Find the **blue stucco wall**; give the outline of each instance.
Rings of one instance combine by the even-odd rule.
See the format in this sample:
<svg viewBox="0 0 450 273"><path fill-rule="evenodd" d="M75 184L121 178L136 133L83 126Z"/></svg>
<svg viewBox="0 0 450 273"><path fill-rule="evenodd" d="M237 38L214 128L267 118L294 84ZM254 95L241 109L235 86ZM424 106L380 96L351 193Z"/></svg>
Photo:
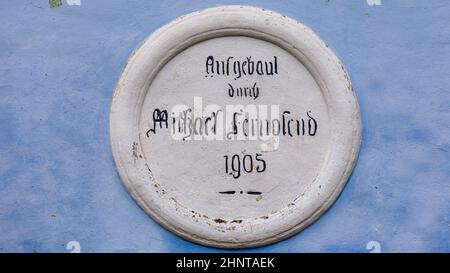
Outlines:
<svg viewBox="0 0 450 273"><path fill-rule="evenodd" d="M243 1L146 1L81 0L81 5L70 6L63 0L60 7L50 8L47 0L21 1L0 2L0 252L68 252L67 245L71 240L79 242L82 252L181 252L186 251L213 252L218 250L189 243L158 226L138 207L125 190L115 169L109 142L109 110L113 88L129 55L145 37L157 28L183 14L208 7L224 4L248 4L275 10L308 25L329 45L343 62L350 75L360 103L363 126L363 140L359 159L353 174L341 196L328 212L314 224L296 236L274 245L246 251L301 252L368 252L366 246L369 241L379 242L382 252L411 251L450 251L450 1L398 0L381 0L381 5L369 6L365 0Z"/></svg>

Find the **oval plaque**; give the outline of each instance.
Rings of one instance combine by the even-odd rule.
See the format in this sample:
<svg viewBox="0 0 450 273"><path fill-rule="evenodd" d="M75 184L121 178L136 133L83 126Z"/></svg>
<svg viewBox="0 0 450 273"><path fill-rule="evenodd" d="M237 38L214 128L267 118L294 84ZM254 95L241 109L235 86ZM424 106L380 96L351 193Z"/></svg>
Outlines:
<svg viewBox="0 0 450 273"><path fill-rule="evenodd" d="M118 82L114 93L110 117L110 131L113 154L120 175L128 191L145 212L167 229L193 242L221 248L237 248L261 246L281 240L303 229L317 219L335 200L343 188L355 164L360 144L360 116L356 98L348 77L341 63L328 47L308 28L275 12L251 7L225 6L194 13L179 18L153 33L132 55Z"/></svg>

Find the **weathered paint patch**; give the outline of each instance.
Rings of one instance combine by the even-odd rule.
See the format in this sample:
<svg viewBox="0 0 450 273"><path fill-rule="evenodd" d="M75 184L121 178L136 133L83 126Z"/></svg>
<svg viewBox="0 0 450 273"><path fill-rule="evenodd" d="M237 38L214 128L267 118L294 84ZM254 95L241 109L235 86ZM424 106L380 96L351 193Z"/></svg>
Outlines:
<svg viewBox="0 0 450 273"><path fill-rule="evenodd" d="M62 1L60 0L49 0L49 4L50 8L56 8L62 6Z"/></svg>
<svg viewBox="0 0 450 273"><path fill-rule="evenodd" d="M376 6L381 5L381 0L367 0L367 4L371 6L378 5Z"/></svg>
<svg viewBox="0 0 450 273"><path fill-rule="evenodd" d="M263 152L271 152L276 151L279 147L279 137L277 136L271 138L268 143L260 143L260 147Z"/></svg>

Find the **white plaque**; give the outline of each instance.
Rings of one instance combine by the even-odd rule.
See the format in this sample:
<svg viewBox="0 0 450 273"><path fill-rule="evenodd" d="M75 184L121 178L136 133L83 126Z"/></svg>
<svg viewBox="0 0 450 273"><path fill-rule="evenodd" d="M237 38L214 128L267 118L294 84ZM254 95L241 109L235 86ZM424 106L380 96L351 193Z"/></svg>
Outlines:
<svg viewBox="0 0 450 273"><path fill-rule="evenodd" d="M312 223L330 207L342 190L355 164L360 144L360 116L356 98L349 79L341 63L329 48L310 29L280 14L259 8L236 6L224 6L193 13L179 18L154 32L132 55L117 84L111 109L110 128L112 147L117 168L128 191L145 212L167 229L193 242L223 248L254 247L276 242L294 234Z"/></svg>

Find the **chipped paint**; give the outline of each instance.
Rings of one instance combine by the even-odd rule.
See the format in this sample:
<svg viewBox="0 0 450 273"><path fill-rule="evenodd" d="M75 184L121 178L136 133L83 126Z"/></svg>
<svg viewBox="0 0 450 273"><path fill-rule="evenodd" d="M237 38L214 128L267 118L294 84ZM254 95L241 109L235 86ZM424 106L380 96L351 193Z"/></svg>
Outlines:
<svg viewBox="0 0 450 273"><path fill-rule="evenodd" d="M52 8L57 8L61 6L62 6L62 1L60 0L49 0L49 7Z"/></svg>
<svg viewBox="0 0 450 273"><path fill-rule="evenodd" d="M268 142L266 142L260 143L260 147L262 152L273 152L278 150L280 143L279 136L272 136Z"/></svg>
<svg viewBox="0 0 450 273"><path fill-rule="evenodd" d="M381 0L366 0L368 5L371 6L380 6L381 4Z"/></svg>

